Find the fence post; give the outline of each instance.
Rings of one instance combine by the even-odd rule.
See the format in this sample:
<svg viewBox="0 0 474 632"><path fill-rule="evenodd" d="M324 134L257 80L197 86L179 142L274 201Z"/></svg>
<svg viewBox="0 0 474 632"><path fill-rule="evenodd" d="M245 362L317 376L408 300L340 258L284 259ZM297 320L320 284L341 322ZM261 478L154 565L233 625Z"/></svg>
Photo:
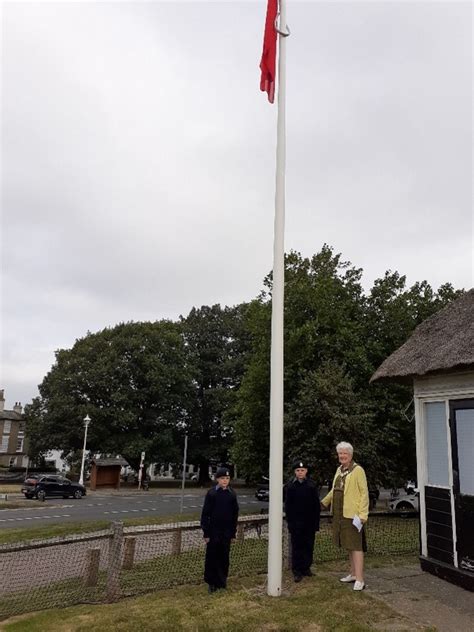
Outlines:
<svg viewBox="0 0 474 632"><path fill-rule="evenodd" d="M244 525L243 523L239 523L237 527L237 530L236 539L239 543L240 542L244 541Z"/></svg>
<svg viewBox="0 0 474 632"><path fill-rule="evenodd" d="M172 542L172 554L174 555L178 555L181 553L182 537L182 530L181 528L177 528L174 532Z"/></svg>
<svg viewBox="0 0 474 632"><path fill-rule="evenodd" d="M120 594L120 582L121 558L123 539L123 522L114 522L112 525L112 530L111 537L109 541L107 580L107 601L111 602L117 600Z"/></svg>
<svg viewBox="0 0 474 632"><path fill-rule="evenodd" d="M89 587L96 586L98 581L99 568L100 558L100 548L96 548L94 549L88 549L86 552L86 564L85 585Z"/></svg>
<svg viewBox="0 0 474 632"><path fill-rule="evenodd" d="M123 565L122 568L125 569L131 569L133 566L135 553L136 543L136 538L135 537L131 538L126 538L124 544L125 544Z"/></svg>

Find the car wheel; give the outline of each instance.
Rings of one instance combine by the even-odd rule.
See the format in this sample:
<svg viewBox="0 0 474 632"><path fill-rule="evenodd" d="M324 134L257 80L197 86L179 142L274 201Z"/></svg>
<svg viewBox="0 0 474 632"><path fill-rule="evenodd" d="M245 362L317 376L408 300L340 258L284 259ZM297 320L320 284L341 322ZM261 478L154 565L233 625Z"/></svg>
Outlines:
<svg viewBox="0 0 474 632"><path fill-rule="evenodd" d="M46 495L45 491L41 490L39 492L38 490L37 496L38 500L43 501L45 501L46 497Z"/></svg>
<svg viewBox="0 0 474 632"><path fill-rule="evenodd" d="M415 511L414 510L413 506L410 503L404 502L402 502L397 505L397 511L404 513Z"/></svg>
<svg viewBox="0 0 474 632"><path fill-rule="evenodd" d="M81 490L76 490L73 495L75 499L81 499L83 494Z"/></svg>

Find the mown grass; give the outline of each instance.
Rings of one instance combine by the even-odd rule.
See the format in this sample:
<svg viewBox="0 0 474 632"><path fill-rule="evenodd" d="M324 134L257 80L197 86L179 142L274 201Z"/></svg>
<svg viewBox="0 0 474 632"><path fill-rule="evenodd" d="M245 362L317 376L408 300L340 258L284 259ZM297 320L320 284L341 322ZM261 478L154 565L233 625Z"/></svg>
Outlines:
<svg viewBox="0 0 474 632"><path fill-rule="evenodd" d="M21 492L21 485L19 484L0 484L0 493L15 494L17 494Z"/></svg>
<svg viewBox="0 0 474 632"><path fill-rule="evenodd" d="M152 559L137 563L129 570L122 569L120 579L121 597L130 596L180 586L177 590L187 590L189 585L202 582L202 576L204 560L204 547L196 547L175 556L160 550L161 544L157 542L157 548ZM105 600L105 573L101 571L98 586L94 588L85 588L82 575L85 571L78 566L78 577L70 580L52 583L44 587L35 587L33 583L29 590L2 596L0 600L0 618L58 605L66 606L86 602L99 602ZM257 531L254 536L234 544L231 549L231 576L236 577L266 572L267 560L267 540L257 537ZM384 542L383 553L387 556L399 555L402 544L411 554L415 553L414 546L415 541L409 532L418 529L415 520L409 529L410 522L402 521L404 538L387 539L387 532L379 529L379 543L375 537L375 544L380 545ZM345 557L345 553L332 544L330 531L326 528L317 538L315 546L315 560L318 565L325 560L339 560ZM379 557L375 555L367 558L368 565L373 564ZM142 541L149 536L144 535L138 537L137 546ZM388 564L389 560L385 557L383 564ZM32 552L32 565L34 565L34 552ZM51 555L55 554L52 548ZM392 536L394 531L392 523Z"/></svg>
<svg viewBox="0 0 474 632"><path fill-rule="evenodd" d="M398 622L397 631L421 629L366 593L356 593L329 576L324 568L319 568L316 576L297 585L286 574L284 582L282 597L276 598L266 596L265 576L254 575L244 578L231 578L228 589L208 596L204 585L191 585L164 590L154 594L123 600L115 604L99 605L84 605L36 613L5 622L0 629L6 632L110 632L150 631L217 632L295 632L302 629L311 632L364 632L384 629L387 623Z"/></svg>

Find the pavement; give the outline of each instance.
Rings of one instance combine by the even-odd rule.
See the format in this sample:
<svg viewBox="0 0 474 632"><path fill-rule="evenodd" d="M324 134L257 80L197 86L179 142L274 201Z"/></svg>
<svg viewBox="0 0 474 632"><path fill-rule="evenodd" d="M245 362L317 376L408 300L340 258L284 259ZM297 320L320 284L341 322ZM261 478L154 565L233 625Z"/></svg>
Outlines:
<svg viewBox="0 0 474 632"><path fill-rule="evenodd" d="M180 514L182 505L182 512L190 514L199 513L203 502L203 497L207 489L186 490L182 499L180 490L175 489L163 490L153 489L147 492L127 488L119 491L109 490L88 491L87 495L81 499L47 498L44 503L33 499L26 501L19 495L17 507L10 497L7 505L0 510L0 530L16 527L25 527L32 524L61 523L94 520L108 520L113 521L125 518L134 518L152 516L170 516ZM262 503L256 500L250 490L239 490L239 504L242 511L257 513L268 507L268 503Z"/></svg>
<svg viewBox="0 0 474 632"><path fill-rule="evenodd" d="M377 630L403 631L425 629L427 626L439 632L474 632L474 593L422 571L418 564L409 565L367 569L365 575L367 591L373 597L387 604L401 616L390 618L378 625Z"/></svg>

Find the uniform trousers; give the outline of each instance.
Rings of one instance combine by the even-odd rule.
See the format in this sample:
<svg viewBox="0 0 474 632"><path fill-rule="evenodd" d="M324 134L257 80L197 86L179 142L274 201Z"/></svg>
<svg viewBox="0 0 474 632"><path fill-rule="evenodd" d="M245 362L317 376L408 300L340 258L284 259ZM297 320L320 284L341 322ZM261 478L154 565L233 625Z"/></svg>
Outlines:
<svg viewBox="0 0 474 632"><path fill-rule="evenodd" d="M217 588L226 588L229 566L229 559L231 542L231 538L225 535L216 535L211 537L206 546L204 580L209 586L213 586Z"/></svg>
<svg viewBox="0 0 474 632"><path fill-rule="evenodd" d="M302 526L295 526L290 529L292 557L292 568L294 575L302 575L308 572L313 562L313 556L315 537L315 529Z"/></svg>

